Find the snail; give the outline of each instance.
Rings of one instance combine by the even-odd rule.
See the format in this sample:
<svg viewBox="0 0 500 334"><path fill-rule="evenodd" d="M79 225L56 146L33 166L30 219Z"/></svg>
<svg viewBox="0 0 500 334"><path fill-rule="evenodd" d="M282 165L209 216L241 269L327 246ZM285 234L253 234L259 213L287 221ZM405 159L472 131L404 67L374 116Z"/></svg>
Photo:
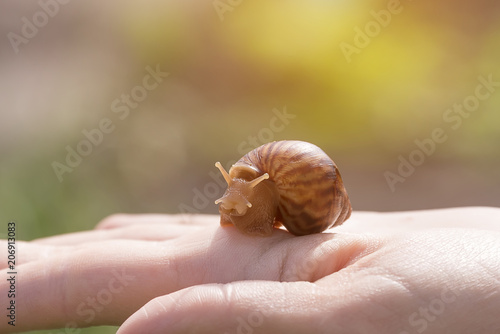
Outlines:
<svg viewBox="0 0 500 334"><path fill-rule="evenodd" d="M251 235L270 236L274 228L282 225L293 235L303 235L319 233L331 227L339 225L349 218L352 210L350 202L337 167L327 154L315 145L307 142L284 140L265 144L249 152L231 167L228 174L219 161L215 165L222 174L228 186L223 196L214 202L219 205L221 226L233 225L244 234Z"/></svg>

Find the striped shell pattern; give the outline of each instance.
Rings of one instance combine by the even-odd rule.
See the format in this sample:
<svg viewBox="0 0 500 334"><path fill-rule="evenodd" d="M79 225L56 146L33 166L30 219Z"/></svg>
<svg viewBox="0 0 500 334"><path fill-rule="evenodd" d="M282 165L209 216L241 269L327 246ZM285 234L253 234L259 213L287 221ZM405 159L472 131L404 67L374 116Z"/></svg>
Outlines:
<svg viewBox="0 0 500 334"><path fill-rule="evenodd" d="M318 146L302 141L279 141L265 144L249 152L233 165L225 178L229 185L228 189L223 197L215 203L222 203L219 209L221 213L221 225L232 223L238 227L238 222L243 221L245 225L241 231L247 234L269 235L270 227L282 225L291 233L295 235L304 235L321 232L333 226L342 224L351 214L351 205L340 174L334 162ZM256 194L262 188L262 196L255 194L248 195L254 200L244 199L246 207L235 212L234 207L229 202L232 184L248 184ZM267 208L268 203L277 203L276 208ZM239 195L246 192L240 189L233 191ZM253 222L244 221L246 214ZM259 202L263 210L253 204ZM225 173L219 163L218 167L224 175ZM265 198L270 197L279 197L275 199ZM269 225L261 227L262 223Z"/></svg>

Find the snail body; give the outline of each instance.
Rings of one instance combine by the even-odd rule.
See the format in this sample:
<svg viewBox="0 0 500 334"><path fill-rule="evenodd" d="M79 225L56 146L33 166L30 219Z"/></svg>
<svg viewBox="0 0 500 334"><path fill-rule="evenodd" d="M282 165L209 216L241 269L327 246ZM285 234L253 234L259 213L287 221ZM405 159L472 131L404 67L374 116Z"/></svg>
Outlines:
<svg viewBox="0 0 500 334"><path fill-rule="evenodd" d="M226 193L214 203L219 205L222 226L234 224L243 234L267 236L271 235L274 227L284 226L293 235L304 235L321 232L331 227L342 224L350 215L352 210L349 199L337 167L327 154L315 145L301 141L278 141L265 144L248 153L232 166L228 174L219 162L215 163L228 183Z"/></svg>

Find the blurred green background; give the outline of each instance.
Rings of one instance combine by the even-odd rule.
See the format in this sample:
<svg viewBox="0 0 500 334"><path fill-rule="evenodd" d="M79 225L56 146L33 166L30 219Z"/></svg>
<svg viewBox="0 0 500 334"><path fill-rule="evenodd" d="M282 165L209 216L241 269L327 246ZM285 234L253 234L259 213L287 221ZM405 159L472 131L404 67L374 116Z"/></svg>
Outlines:
<svg viewBox="0 0 500 334"><path fill-rule="evenodd" d="M369 1L228 1L85 1L64 3L45 1L1 1L0 6L0 100L0 220L5 223L16 220L19 238L24 240L89 229L107 215L118 212L141 213L175 213L181 211L218 213L213 201L223 193L223 187L214 187L215 160L225 165L240 158L245 151L270 140L295 139L316 143L333 158L339 167L355 210L393 211L476 205L500 206L500 86L462 116L448 109L472 100L481 78L500 81L500 2L492 0L466 1ZM114 126L78 165L58 178L53 162L64 164L69 150L84 149L84 132L97 128L106 117ZM170 73L125 115L124 111L114 112L111 105L124 94L139 93L148 68ZM447 140L434 146L436 151L419 160L415 141L425 141L437 127L443 130ZM402 181L389 186L386 172L397 174L401 157L408 160L412 154L420 165ZM23 36L24 19L39 24L38 31L20 42L14 35ZM115 333L115 327L83 329L80 333ZM285 110L290 116L284 123L272 119ZM46 23L40 13L45 6L51 14Z"/></svg>

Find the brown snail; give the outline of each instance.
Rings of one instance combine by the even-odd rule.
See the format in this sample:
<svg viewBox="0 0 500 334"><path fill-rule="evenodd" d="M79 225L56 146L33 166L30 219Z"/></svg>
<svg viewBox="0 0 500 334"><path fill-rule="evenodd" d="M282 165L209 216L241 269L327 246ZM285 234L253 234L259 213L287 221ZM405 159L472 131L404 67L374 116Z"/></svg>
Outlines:
<svg viewBox="0 0 500 334"><path fill-rule="evenodd" d="M215 165L221 172L228 185L226 193L214 203L219 205L222 226L234 224L243 234L267 236L271 235L274 227L284 226L293 235L304 235L321 232L333 226L339 225L349 218L352 210L351 205L340 174L334 162L318 146L302 141L278 141L265 144L248 153L232 166L228 174L219 161Z"/></svg>

